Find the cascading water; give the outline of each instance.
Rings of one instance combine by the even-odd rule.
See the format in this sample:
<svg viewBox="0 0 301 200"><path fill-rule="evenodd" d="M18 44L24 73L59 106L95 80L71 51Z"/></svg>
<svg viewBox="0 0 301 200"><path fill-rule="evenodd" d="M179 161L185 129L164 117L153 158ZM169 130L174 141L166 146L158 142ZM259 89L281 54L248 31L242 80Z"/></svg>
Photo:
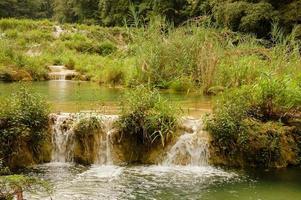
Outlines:
<svg viewBox="0 0 301 200"><path fill-rule="evenodd" d="M102 134L101 134L93 139L98 141L96 141L93 146L95 150L95 154L93 163L99 165L113 165L112 150L115 154L116 149L113 149L114 146L111 141L111 135L115 132L113 124L118 117L111 115L101 115L97 113L82 113L72 114L64 113L62 114L55 114L51 117L53 122L52 129L53 134L52 135L53 148L52 159L53 162L73 162L75 145L74 128L81 119L89 117L96 117L102 121ZM178 139L176 143L171 147L161 165L166 166L182 165L191 166L204 166L208 165L208 138L206 132L202 130L202 121L197 119L189 118L183 118L181 123L183 128L183 134Z"/></svg>
<svg viewBox="0 0 301 200"><path fill-rule="evenodd" d="M81 113L75 114L63 113L61 114L52 114L50 118L51 118L52 122L52 144L53 142L52 161L55 162L73 162L74 147L75 141L74 132L74 128L78 123L82 119L86 117L92 117L91 113L87 113L85 114ZM106 165L111 165L112 163L111 151L110 134L114 131L113 124L117 117L112 115L111 116L97 115L93 116L100 118L102 123L104 127L103 127L105 134L100 136L97 142L98 146L97 147L97 154L95 164Z"/></svg>
<svg viewBox="0 0 301 200"><path fill-rule="evenodd" d="M71 162L72 160L72 155L71 157L72 151L72 143L70 142L72 139L73 133L72 129L73 121L69 114L62 114L60 115L53 115L51 116L52 124L52 142L53 146L52 155L52 161L55 162Z"/></svg>
<svg viewBox="0 0 301 200"><path fill-rule="evenodd" d="M103 125L104 125L105 136L101 136L101 142L100 149L98 152L98 159L96 163L96 164L105 165L111 165L113 164L111 152L111 146L110 137L112 132L114 132L113 125L114 121L116 121L117 117L118 116L110 115L106 115L102 116Z"/></svg>
<svg viewBox="0 0 301 200"><path fill-rule="evenodd" d="M49 68L51 72L49 73L48 74L51 80L61 80L61 81L69 79L69 80L74 77L78 74L75 70L69 70L64 66L49 66Z"/></svg>
<svg viewBox="0 0 301 200"><path fill-rule="evenodd" d="M180 136L178 140L175 144L169 151L166 158L163 162L162 165L166 166L179 165L200 166L204 166L208 165L208 138L206 132L202 130L202 121L197 119L185 118L182 125L187 129L190 129L190 131L185 131L184 134Z"/></svg>
<svg viewBox="0 0 301 200"><path fill-rule="evenodd" d="M189 118L184 118L181 122L183 133L169 150L165 160L161 165L139 165L126 167L113 165L116 161L116 154L120 153L120 144L114 143L119 140L118 133L113 130L113 123L117 118L117 116L106 116L95 114L97 118L102 119L101 137L91 137L98 142L92 143L95 146L99 146L96 159L92 166L85 166L69 164L54 163L38 166L39 170L35 170L34 173L42 171L44 176L52 182L55 188L51 198L45 198L48 194L44 193L33 195L27 194L28 199L54 199L58 200L71 199L170 199L210 199L208 192L212 191L216 191L217 186L223 185L229 182L237 182L238 177L235 173L222 170L208 165L208 143L207 134L202 129L202 124L201 120ZM51 117L53 122L53 141L54 145L53 160L63 162L69 162L75 147L71 145L75 139L74 135L77 129L73 128L77 125L80 119L91 116L91 113L86 114L56 114ZM137 148L134 144L128 148L122 149L123 153L129 154L132 148ZM211 199L220 199L221 196L215 196ZM40 177L41 173L36 175ZM92 138L84 138L88 140Z"/></svg>

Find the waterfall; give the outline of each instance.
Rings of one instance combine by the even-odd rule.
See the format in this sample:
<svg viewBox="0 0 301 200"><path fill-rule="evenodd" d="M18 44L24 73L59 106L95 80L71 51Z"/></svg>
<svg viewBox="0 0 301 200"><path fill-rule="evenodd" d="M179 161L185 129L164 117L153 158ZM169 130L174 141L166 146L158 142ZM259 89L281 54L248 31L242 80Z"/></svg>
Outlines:
<svg viewBox="0 0 301 200"><path fill-rule="evenodd" d="M64 66L49 66L50 72L51 73L48 73L49 78L52 80L65 80L69 79L69 80L75 77L78 73L74 70L69 70Z"/></svg>
<svg viewBox="0 0 301 200"><path fill-rule="evenodd" d="M52 142L53 146L52 155L52 162L73 162L73 156L74 152L75 144L74 128L80 120L86 117L90 117L94 115L94 116L99 118L103 124L103 130L105 134L100 135L99 140L96 144L97 154L95 164L106 165L112 165L113 163L111 155L111 148L110 135L113 131L113 124L117 117L118 116L101 115L97 114L85 113L79 113L75 114L67 113L63 113L59 114L52 114L50 117L52 123L51 127L52 133Z"/></svg>
<svg viewBox="0 0 301 200"><path fill-rule="evenodd" d="M197 119L185 118L183 121L183 126L188 130L190 129L190 131L185 131L179 138L176 143L172 146L162 164L162 165L166 166L177 165L203 166L208 165L208 138L206 132L202 130L202 121Z"/></svg>
<svg viewBox="0 0 301 200"><path fill-rule="evenodd" d="M113 146L111 141L114 137L113 133L115 132L113 125L118 118L118 116L110 115L101 115L98 113L79 113L73 114L64 113L60 114L51 114L52 126L52 141L53 145L52 160L54 162L73 162L75 154L88 156L93 162L93 164L104 165L113 165L113 159L116 163L116 160L120 152L117 146ZM172 147L169 149L165 158L161 164L165 166L183 165L190 166L204 166L208 165L208 136L206 132L202 130L202 121L197 119L189 118L183 118L181 123L182 129L182 133ZM91 117L96 117L101 120L102 125L101 130L94 135L96 137L86 138L87 142L84 146L79 146L76 139L77 137L74 131L74 129L81 119L88 118ZM85 154L74 153L80 148Z"/></svg>
<svg viewBox="0 0 301 200"><path fill-rule="evenodd" d="M117 118L117 116L111 115L105 115L103 116L102 117L103 124L104 126L105 136L101 136L100 144L100 149L98 152L98 159L96 163L96 164L105 165L111 165L113 164L111 150L111 144L110 139L111 133L113 133L114 132L113 125Z"/></svg>
<svg viewBox="0 0 301 200"><path fill-rule="evenodd" d="M67 114L63 114L57 115L53 114L52 116L51 114L52 126L51 128L52 132L52 143L53 147L52 152L52 162L72 162L72 149L73 132L72 128L73 122L71 115Z"/></svg>

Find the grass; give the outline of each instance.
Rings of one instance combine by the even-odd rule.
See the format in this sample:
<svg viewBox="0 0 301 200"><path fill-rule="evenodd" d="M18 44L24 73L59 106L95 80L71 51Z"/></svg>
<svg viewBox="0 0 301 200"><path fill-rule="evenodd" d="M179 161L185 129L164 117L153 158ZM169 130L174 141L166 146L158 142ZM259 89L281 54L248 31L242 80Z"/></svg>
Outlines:
<svg viewBox="0 0 301 200"><path fill-rule="evenodd" d="M119 85L127 87L134 87L141 84L147 84L157 88L170 89L178 91L198 91L208 94L216 94L229 88L233 88L256 83L263 74L270 73L280 76L290 76L294 78L300 76L301 72L300 65L300 41L297 40L293 31L291 35L284 35L276 25L271 33L272 41L259 40L250 35L235 33L225 29L219 29L205 25L190 23L176 28L166 23L164 19L156 17L150 20L149 26L104 28L99 26L91 26L75 24L60 24L45 20L41 21L8 19L0 19L0 30L1 36L0 47L4 50L0 52L0 78L13 81L20 80L47 80L48 65L64 65L71 69L75 69L93 81L114 86ZM59 35L55 34L58 25L64 31ZM24 72L16 76L14 72Z"/></svg>
<svg viewBox="0 0 301 200"><path fill-rule="evenodd" d="M49 159L43 156L47 154L45 147L48 148L47 143L49 138L47 133L48 123L48 104L42 99L38 95L34 94L24 86L21 88L1 102L0 109L0 143L1 147L0 154L1 161L3 161L4 166L8 166L12 169L16 169L20 167L25 167L32 164L42 162Z"/></svg>
<svg viewBox="0 0 301 200"><path fill-rule="evenodd" d="M159 95L158 91L147 88L141 86L136 89L131 91L130 91L125 95L121 105L122 109L120 117L116 124L118 129L121 134L121 138L134 138L138 145L142 145L147 147L161 143L163 147L169 142L177 128L178 124L178 119L179 117L176 109L165 100Z"/></svg>
<svg viewBox="0 0 301 200"><path fill-rule="evenodd" d="M23 196L23 192L26 192L35 193L38 191L44 191L50 196L51 192L52 194L52 189L49 183L43 180L42 180L35 178L29 177L22 175L12 175L8 176L0 176L0 199L14 199L17 195L19 196Z"/></svg>
<svg viewBox="0 0 301 200"><path fill-rule="evenodd" d="M298 146L300 143L300 123L298 126L298 120L300 120L301 108L301 88L299 82L288 77L277 77L270 75L268 76L262 76L255 84L244 86L225 92L218 100L212 114L206 118L206 126L212 137L212 146L216 147L218 152L229 162L235 163L235 165L257 166L268 167L284 167L291 164L298 164L301 150Z"/></svg>

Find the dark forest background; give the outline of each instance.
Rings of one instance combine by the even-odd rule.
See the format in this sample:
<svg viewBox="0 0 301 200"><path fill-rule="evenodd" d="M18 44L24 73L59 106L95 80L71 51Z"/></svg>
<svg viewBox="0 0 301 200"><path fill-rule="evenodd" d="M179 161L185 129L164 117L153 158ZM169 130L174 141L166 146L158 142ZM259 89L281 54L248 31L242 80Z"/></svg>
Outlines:
<svg viewBox="0 0 301 200"><path fill-rule="evenodd" d="M230 30L255 34L259 37L268 37L271 30L272 24L278 24L285 32L290 32L296 24L301 24L301 0L0 0L0 18L8 17L21 18L31 18L35 19L48 18L64 23L75 23L98 24L104 26L120 26L138 19L141 24L146 24L151 16L156 15L162 15L168 21L176 26L180 25L190 20L196 20L209 19L212 24L222 27L228 27Z"/></svg>

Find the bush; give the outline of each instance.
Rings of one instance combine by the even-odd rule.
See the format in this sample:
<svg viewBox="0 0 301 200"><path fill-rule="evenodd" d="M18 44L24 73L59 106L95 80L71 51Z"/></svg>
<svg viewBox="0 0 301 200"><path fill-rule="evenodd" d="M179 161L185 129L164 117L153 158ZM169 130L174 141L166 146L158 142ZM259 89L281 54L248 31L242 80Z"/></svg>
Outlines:
<svg viewBox="0 0 301 200"><path fill-rule="evenodd" d="M222 155L229 159L239 158L251 165L270 166L274 166L281 165L281 161L285 160L285 155L281 154L286 147L285 140L293 140L296 127L289 122L300 117L301 109L301 89L297 81L286 78L277 78L269 76L270 77L262 77L257 84L242 87L225 92L219 99L212 114L205 118L206 127L211 134L213 142L213 146L217 147ZM250 154L261 151L260 155L254 155L251 159ZM296 140L293 144L298 144ZM289 150L293 151L294 147Z"/></svg>
<svg viewBox="0 0 301 200"><path fill-rule="evenodd" d="M70 70L74 70L75 65L75 61L71 58L69 58L67 63L65 65L66 68Z"/></svg>
<svg viewBox="0 0 301 200"><path fill-rule="evenodd" d="M165 101L156 90L151 90L141 86L136 89L132 91L127 92L124 97L122 101L122 110L121 115L117 123L118 128L123 138L131 137L135 138L138 143L144 145L149 146L153 144L157 144L157 141L160 141L163 146L170 140L177 127L178 113L177 109L176 109Z"/></svg>
<svg viewBox="0 0 301 200"><path fill-rule="evenodd" d="M21 175L12 175L8 176L4 176L0 177L0 199L6 200L10 199L14 199L14 196L23 196L23 192L31 192L33 193L41 190L46 191L49 195L52 191L52 189L48 182L34 178Z"/></svg>
<svg viewBox="0 0 301 200"><path fill-rule="evenodd" d="M193 89L194 86L191 80L192 79L190 79L186 77L182 78L181 78L171 81L169 88L170 88L175 91L182 92L189 92L190 89Z"/></svg>
<svg viewBox="0 0 301 200"><path fill-rule="evenodd" d="M124 83L125 82L126 74L124 69L123 68L122 64L118 63L112 63L112 65L106 66L103 70L100 77L102 82L108 84L110 84L114 86L116 85L120 85Z"/></svg>
<svg viewBox="0 0 301 200"><path fill-rule="evenodd" d="M0 108L0 158L2 158L5 166L16 167L23 166L30 163L24 163L16 158L25 154L24 161L28 155L29 162L39 161L41 154L43 142L48 139L47 129L48 127L48 105L40 97L35 94L32 94L29 90L23 87L20 90L13 94L1 103Z"/></svg>
<svg viewBox="0 0 301 200"><path fill-rule="evenodd" d="M117 47L113 44L110 42L104 42L100 44L95 47L95 52L99 54L100 55L104 56L109 55L113 53L117 50Z"/></svg>
<svg viewBox="0 0 301 200"><path fill-rule="evenodd" d="M102 124L101 120L95 117L90 117L88 118L84 118L79 121L74 128L74 132L77 138L78 138L81 140L80 138L84 138L86 137L94 134L94 132L102 128Z"/></svg>

